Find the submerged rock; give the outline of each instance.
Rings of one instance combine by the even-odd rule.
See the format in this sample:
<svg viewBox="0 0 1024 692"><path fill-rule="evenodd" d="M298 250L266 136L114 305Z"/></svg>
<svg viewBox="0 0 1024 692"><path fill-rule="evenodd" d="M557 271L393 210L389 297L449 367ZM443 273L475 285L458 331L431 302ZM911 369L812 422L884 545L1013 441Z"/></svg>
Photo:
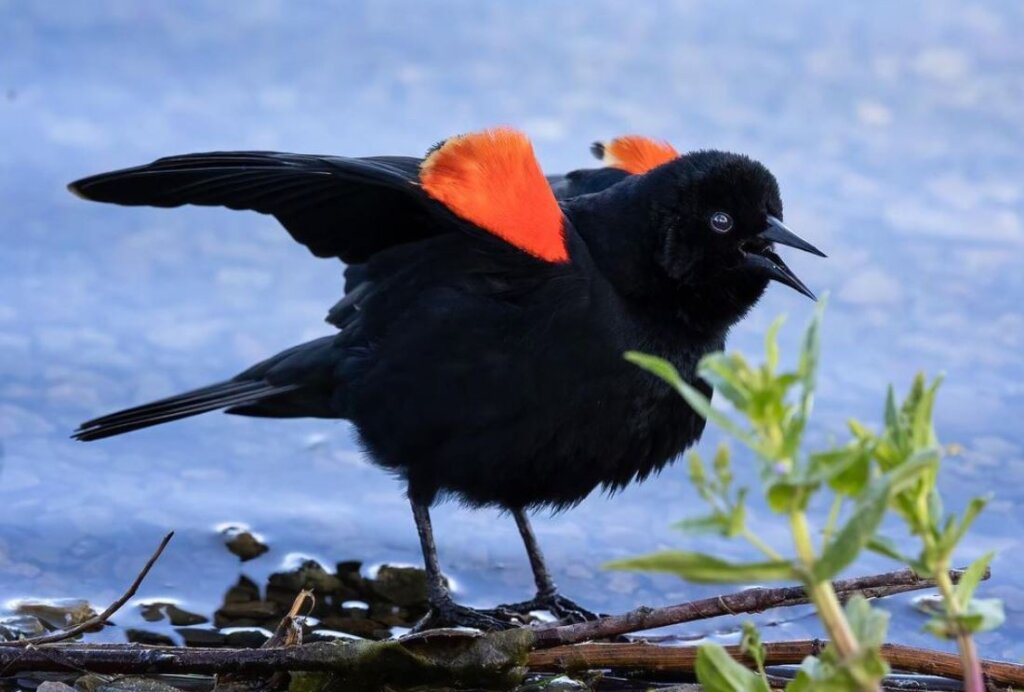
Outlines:
<svg viewBox="0 0 1024 692"><path fill-rule="evenodd" d="M13 609L18 614L34 616L53 628L63 628L80 624L97 615L97 613L85 599L53 599L51 600L27 600L17 602Z"/></svg>
<svg viewBox="0 0 1024 692"><path fill-rule="evenodd" d="M208 623L210 619L202 615L185 610L173 603L165 602L151 602L140 605L141 615L148 622L156 622L166 619L174 626L189 626Z"/></svg>
<svg viewBox="0 0 1024 692"><path fill-rule="evenodd" d="M240 561L245 562L256 558L264 554L269 551L269 547L253 534L247 530L235 531L229 530L225 531L225 543L229 551L238 557Z"/></svg>
<svg viewBox="0 0 1024 692"><path fill-rule="evenodd" d="M376 577L372 583L374 592L380 596L397 605L406 607L424 603L427 597L427 583L425 571L419 568L407 567L397 567L385 565L378 570Z"/></svg>
<svg viewBox="0 0 1024 692"><path fill-rule="evenodd" d="M136 628L129 628L125 630L125 635L128 642L154 646L175 646L174 640L167 635Z"/></svg>
<svg viewBox="0 0 1024 692"><path fill-rule="evenodd" d="M31 615L16 615L0 618L0 640L9 641L37 636L44 634L48 631L46 627L40 619Z"/></svg>

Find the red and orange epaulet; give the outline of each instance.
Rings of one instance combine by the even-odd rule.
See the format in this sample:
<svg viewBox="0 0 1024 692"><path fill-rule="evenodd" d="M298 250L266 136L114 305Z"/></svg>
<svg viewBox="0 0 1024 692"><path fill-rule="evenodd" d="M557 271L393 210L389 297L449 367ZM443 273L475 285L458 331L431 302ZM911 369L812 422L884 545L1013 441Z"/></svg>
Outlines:
<svg viewBox="0 0 1024 692"><path fill-rule="evenodd" d="M592 153L607 166L620 169L632 174L641 174L679 157L679 153L667 142L638 135L625 135L606 142L595 142L591 148Z"/></svg>
<svg viewBox="0 0 1024 692"><path fill-rule="evenodd" d="M501 238L512 245L538 258L551 262L567 262L569 257L566 245L563 214L534 154L532 146L526 135L514 129L504 127L449 138L431 151L421 165L419 177L421 187L429 196L444 205L457 216Z"/></svg>

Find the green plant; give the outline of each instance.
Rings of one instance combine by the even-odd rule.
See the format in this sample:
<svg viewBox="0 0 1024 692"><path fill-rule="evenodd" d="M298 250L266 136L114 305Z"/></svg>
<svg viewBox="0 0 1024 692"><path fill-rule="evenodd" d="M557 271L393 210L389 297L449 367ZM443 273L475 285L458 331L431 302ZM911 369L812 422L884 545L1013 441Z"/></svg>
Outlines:
<svg viewBox="0 0 1024 692"><path fill-rule="evenodd" d="M611 568L670 572L690 581L720 583L793 580L803 582L831 641L820 657L806 659L789 690L874 690L889 670L880 652L888 624L888 614L872 608L864 598L853 598L843 608L830 582L865 549L876 550L936 579L945 597L945 613L928 624L931 632L958 639L968 675L968 690L979 690L980 670L970 634L999 624L1002 610L998 601L971 599L991 556L978 560L954 588L948 574L953 552L986 502L982 499L972 500L962 519L944 514L936 485L941 453L932 425L932 411L938 381L928 386L920 375L899 408L890 388L883 431L877 434L851 420L852 439L846 444L807 454L803 449L803 438L812 409L820 347L820 327L824 301L806 331L795 371L780 371L777 335L783 320L776 320L766 335L764 364L752 366L739 354L712 353L701 360L697 372L725 398L738 415L733 416L713 407L707 397L686 382L668 361L631 351L626 358L665 380L699 413L755 452L760 488L771 511L787 518L792 537L792 556L787 556L759 536L748 524L746 505L749 487L736 487L730 451L721 444L709 469L697 452L689 458L689 478L711 511L676 524L682 530L707 532L747 541L763 558L739 564L701 553L673 550L610 563ZM705 645L699 653L697 675L709 690L767 690L762 660L757 658L760 675L742 666L716 645ZM921 554L913 558L900 553L892 542L877 534L883 519L890 510L899 515L922 542ZM812 497L831 495L831 505L816 542L808 511ZM759 640L751 651L761 651Z"/></svg>

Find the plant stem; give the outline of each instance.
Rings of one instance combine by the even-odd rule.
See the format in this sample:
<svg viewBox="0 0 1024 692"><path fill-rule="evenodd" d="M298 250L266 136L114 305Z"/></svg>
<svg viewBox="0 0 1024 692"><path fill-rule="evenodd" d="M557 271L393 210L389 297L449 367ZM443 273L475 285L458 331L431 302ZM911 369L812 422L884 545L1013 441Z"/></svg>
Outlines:
<svg viewBox="0 0 1024 692"><path fill-rule="evenodd" d="M752 545L772 560L782 560L783 556L766 543L752 531L747 527L743 527L742 536Z"/></svg>
<svg viewBox="0 0 1024 692"><path fill-rule="evenodd" d="M812 575L816 557L814 551L811 531L805 513L801 511L790 512L790 521L797 553L807 575L805 585L822 623L842 660L851 661L860 654L860 646L849 625L837 596L830 581L816 581ZM857 677L861 689L871 691L879 689L876 681L861 679L854 667L849 671Z"/></svg>
<svg viewBox="0 0 1024 692"><path fill-rule="evenodd" d="M844 499L842 495L836 494L833 500L827 520L822 535L822 549L824 549L830 542L841 511Z"/></svg>
<svg viewBox="0 0 1024 692"><path fill-rule="evenodd" d="M957 642L964 670L964 681L967 692L985 692L985 685L982 669L973 638L970 633L960 629L957 633ZM956 596L954 587L948 573L948 560L943 560L937 565L936 576L936 581L943 596L944 607L951 620L957 618L961 612L960 605Z"/></svg>

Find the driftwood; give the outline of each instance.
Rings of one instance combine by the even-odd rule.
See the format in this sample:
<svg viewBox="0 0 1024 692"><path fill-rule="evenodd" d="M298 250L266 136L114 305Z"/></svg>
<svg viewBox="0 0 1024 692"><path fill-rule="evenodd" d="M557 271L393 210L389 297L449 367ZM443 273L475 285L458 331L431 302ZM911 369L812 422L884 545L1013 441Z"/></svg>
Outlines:
<svg viewBox="0 0 1024 692"><path fill-rule="evenodd" d="M671 606L652 608L643 607L622 615L608 616L593 621L568 625L549 626L535 630L535 648L544 648L600 639L697 620L739 613L756 613L772 608L808 604L809 600L805 589L800 586L773 588L754 588L731 594L713 597ZM935 580L923 579L908 569L893 572L834 581L833 586L839 598L844 600L857 593L873 598L935 587ZM951 570L950 575L955 584L959 580L963 570ZM986 571L985 580L991 576Z"/></svg>
<svg viewBox="0 0 1024 692"><path fill-rule="evenodd" d="M648 643L582 643L690 621L809 603L803 587L758 588L661 608L641 608L625 614L577 624L543 626L482 635L450 630L435 630L394 640L299 644L298 611L310 594L303 591L269 643L261 649L161 647L126 644L56 644L104 623L134 595L174 533L167 534L125 593L100 614L71 628L29 639L0 643L0 675L77 671L126 675L199 674L266 676L286 671L301 674L327 674L336 682L359 686L406 682L410 684L473 683L510 683L527 671L598 669L693 673L696 648L656 646ZM933 580L922 579L908 569L895 572L835 581L832 586L842 600L858 592L870 598L936 586ZM888 644L882 652L894 668L920 674L961 677L960 660L954 655ZM768 643L769 664L795 663L820 651L824 644L814 641ZM986 660L984 673L995 683L1024 686L1024 666ZM963 572L954 569L949 576L957 582ZM731 648L733 655L743 659L736 646Z"/></svg>
<svg viewBox="0 0 1024 692"><path fill-rule="evenodd" d="M640 642L624 643L593 643L564 646L531 652L528 661L531 670L548 671L604 669L689 673L693 672L697 654L697 647L673 647L652 645ZM964 675L959 655L894 644L883 644L882 654L894 670L959 679ZM799 664L805 657L820 654L827 642L818 639L767 643L766 665ZM998 684L1017 687L1024 685L1024 665L1005 662L985 660L981 663L987 680ZM742 653L738 646L726 646L726 650L737 660L752 666L754 662Z"/></svg>
<svg viewBox="0 0 1024 692"><path fill-rule="evenodd" d="M70 670L142 675L153 674L224 674L266 675L280 671L380 675L387 668L398 670L405 660L441 665L449 656L463 664L480 661L495 674L499 669L524 666L533 671L572 671L607 669L669 673L693 673L697 647L666 647L639 642L578 644L531 651L522 658L530 643L527 629L482 636L440 631L424 637L382 642L320 643L269 649L214 649L128 645L65 645L37 648L0 647L0 672L7 674L27 672L61 672ZM963 677L958 655L887 643L881 653L895 670L953 678ZM799 664L806 656L819 654L826 644L821 639L767 643L767 665ZM1024 665L997 661L982 661L984 673L990 682L1016 687L1024 685ZM725 647L739 661L752 664L736 646ZM383 668L374 668L373 662L379 663Z"/></svg>

